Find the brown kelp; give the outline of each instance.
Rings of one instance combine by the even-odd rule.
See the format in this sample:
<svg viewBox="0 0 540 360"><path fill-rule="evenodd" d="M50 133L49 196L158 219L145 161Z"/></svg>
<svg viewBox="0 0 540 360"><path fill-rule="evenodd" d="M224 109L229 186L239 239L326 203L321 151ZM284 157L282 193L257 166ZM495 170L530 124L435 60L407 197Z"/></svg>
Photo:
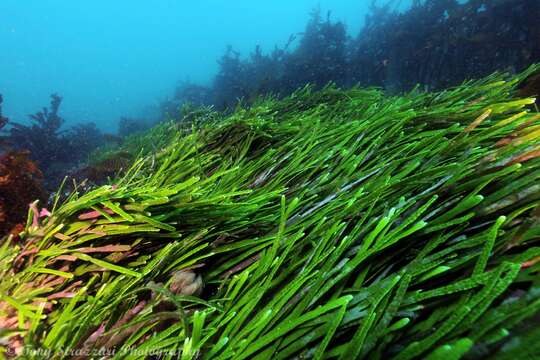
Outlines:
<svg viewBox="0 0 540 360"><path fill-rule="evenodd" d="M535 99L514 97L518 85L534 68L515 78L498 74L437 93L414 92L394 98L373 89L340 90L331 86L315 93L309 86L282 100L261 99L249 108L240 108L217 124L194 126L189 132L174 123L161 123L141 141L146 147L131 168L122 176L85 194L74 193L64 203L55 203L50 214L39 218L39 204L34 204L29 213L22 245L12 246L8 238L0 248L0 335L5 357L95 358L268 359L352 359L410 359L507 358L540 354L536 338L540 328L533 320L540 310L540 184L540 115L529 108Z"/></svg>

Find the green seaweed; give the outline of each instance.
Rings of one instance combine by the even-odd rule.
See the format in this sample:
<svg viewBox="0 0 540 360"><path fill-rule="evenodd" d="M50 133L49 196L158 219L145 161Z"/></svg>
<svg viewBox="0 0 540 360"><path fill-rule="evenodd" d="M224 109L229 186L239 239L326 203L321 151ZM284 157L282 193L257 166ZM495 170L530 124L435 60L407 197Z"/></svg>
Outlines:
<svg viewBox="0 0 540 360"><path fill-rule="evenodd" d="M307 87L282 100L262 98L251 107L241 108L213 123L196 122L190 129L171 122L160 124L146 134L132 137L124 150L139 158L123 176L84 194L74 193L34 227L31 214L20 244L13 244L7 237L0 249L0 323L3 351L17 349L17 339L24 339L23 357L40 358L30 350L45 349L55 358L75 358L74 351L90 353L106 346L112 358L142 359L153 353L162 358L203 359L323 359L504 358L517 356L516 341L530 353L537 350L534 336L540 327L529 322L540 312L539 257L540 158L532 156L515 163L521 155L539 147L539 117L528 106L532 100L514 98L516 86L538 66L513 78L500 73L438 93L413 92L399 96L388 96L376 89L340 90L330 86L316 93ZM186 283L179 291L174 279L183 273L203 276L203 288L187 293Z"/></svg>

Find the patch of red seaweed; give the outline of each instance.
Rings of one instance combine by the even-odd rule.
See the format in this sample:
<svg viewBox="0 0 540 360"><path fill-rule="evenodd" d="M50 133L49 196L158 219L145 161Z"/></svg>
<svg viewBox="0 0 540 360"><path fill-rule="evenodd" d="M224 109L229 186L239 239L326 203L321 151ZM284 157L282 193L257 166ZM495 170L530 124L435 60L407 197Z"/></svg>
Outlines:
<svg viewBox="0 0 540 360"><path fill-rule="evenodd" d="M22 225L26 220L28 209L28 205L36 200L44 201L46 197L43 189L41 183L43 175L34 162L28 159L28 153L22 152L9 152L4 154L0 155L0 234L5 235L10 233L16 236L24 229Z"/></svg>

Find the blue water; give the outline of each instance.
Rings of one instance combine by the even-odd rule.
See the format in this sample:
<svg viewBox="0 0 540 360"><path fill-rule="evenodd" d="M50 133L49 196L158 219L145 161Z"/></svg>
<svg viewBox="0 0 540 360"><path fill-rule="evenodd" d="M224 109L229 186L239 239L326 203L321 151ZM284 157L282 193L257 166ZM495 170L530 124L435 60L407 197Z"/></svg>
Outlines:
<svg viewBox="0 0 540 360"><path fill-rule="evenodd" d="M365 0L283 0L261 1L239 0L195 0L191 1L105 0L80 1L72 0L0 0L0 91L4 96L4 115L17 122L25 122L28 115L49 104L49 94L56 92L65 97L60 111L68 126L81 122L95 122L104 131L115 131L120 116L149 117L155 116L158 103L171 95L178 81L189 79L194 82L208 84L218 69L217 61L228 44L247 56L257 44L270 51L275 44L284 45L291 34L303 31L312 9L320 5L322 12L332 10L332 19L346 22L350 34L355 34L361 26L370 2Z"/></svg>

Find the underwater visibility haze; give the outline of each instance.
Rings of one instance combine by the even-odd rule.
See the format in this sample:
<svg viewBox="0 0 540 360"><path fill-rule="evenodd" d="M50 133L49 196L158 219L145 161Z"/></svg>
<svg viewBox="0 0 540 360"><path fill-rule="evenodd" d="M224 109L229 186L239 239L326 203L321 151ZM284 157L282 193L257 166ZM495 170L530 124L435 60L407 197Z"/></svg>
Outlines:
<svg viewBox="0 0 540 360"><path fill-rule="evenodd" d="M540 359L540 116L537 98L540 94L540 0L410 0L140 1L0 0L0 359L397 359Z"/></svg>
<svg viewBox="0 0 540 360"><path fill-rule="evenodd" d="M106 1L102 0L78 2L63 0L3 0L0 4L0 44L4 50L0 59L0 88L5 99L4 114L15 120L24 121L29 114L47 104L50 94L57 92L66 99L62 112L68 125L92 121L105 131L115 131L120 117L145 115L154 106L161 100L171 95L177 82L188 79L196 83L209 84L218 69L218 60L228 44L247 56L257 44L270 51L275 45L285 43L291 34L302 32L312 10L320 4L322 9L332 10L334 18L345 21L356 32L368 8L367 1L318 1L312 0L257 2L243 0L228 2L217 0L193 1L166 0L154 2L135 0Z"/></svg>

